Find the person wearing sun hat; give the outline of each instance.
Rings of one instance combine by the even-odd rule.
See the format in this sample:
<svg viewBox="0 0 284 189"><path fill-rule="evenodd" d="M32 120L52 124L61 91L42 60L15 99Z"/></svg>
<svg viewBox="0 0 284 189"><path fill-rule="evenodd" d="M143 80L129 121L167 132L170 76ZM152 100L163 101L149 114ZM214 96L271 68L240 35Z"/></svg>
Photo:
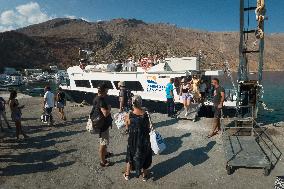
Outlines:
<svg viewBox="0 0 284 189"><path fill-rule="evenodd" d="M120 89L119 96L119 108L120 112L126 111L126 112L130 110L131 108L131 98L132 96L131 91L126 88L126 85L124 81L120 81L118 84L118 88Z"/></svg>

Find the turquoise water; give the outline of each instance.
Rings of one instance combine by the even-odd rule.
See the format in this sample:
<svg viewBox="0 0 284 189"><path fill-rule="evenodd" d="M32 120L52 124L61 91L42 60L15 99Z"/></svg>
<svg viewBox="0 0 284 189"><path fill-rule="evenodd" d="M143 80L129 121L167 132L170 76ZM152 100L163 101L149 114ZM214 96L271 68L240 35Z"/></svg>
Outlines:
<svg viewBox="0 0 284 189"><path fill-rule="evenodd" d="M280 121L284 121L284 72L265 72L264 75L263 84L265 93L264 94L264 102L269 106L267 107L271 108L275 110L273 112L269 112L262 110L260 112L260 121L271 123L279 122Z"/></svg>
<svg viewBox="0 0 284 189"><path fill-rule="evenodd" d="M272 112L267 111L260 107L259 112L259 116L258 120L259 122L268 123L275 123L280 121L284 121L284 72L264 72L263 77L264 97L263 99L266 105L270 108L274 109L274 111ZM230 85L230 83L227 77L223 77L225 78L220 78L223 85L226 87ZM256 75L252 75L251 74L250 79L255 79ZM235 79L235 75L234 73L234 77Z"/></svg>

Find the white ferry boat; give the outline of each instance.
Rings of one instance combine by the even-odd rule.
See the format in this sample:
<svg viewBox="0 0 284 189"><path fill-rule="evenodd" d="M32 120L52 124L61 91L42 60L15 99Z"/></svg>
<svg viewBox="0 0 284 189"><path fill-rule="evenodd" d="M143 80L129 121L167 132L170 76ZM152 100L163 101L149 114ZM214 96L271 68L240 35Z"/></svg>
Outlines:
<svg viewBox="0 0 284 189"><path fill-rule="evenodd" d="M141 96L145 102L144 106L146 106L154 111L163 112L166 110L164 101L166 101L165 92L166 85L169 83L170 78L175 78L175 102L180 105L177 106L181 107L182 100L178 94L179 88L179 82L184 78L191 78L194 74L209 84L211 83L211 77L219 77L225 74L223 70L200 70L198 58L194 57L183 57L181 58L165 58L164 60L156 62L145 59L138 63L130 60L126 63L121 64L115 63L109 65L105 64L93 65L81 65L69 67L67 70L69 77L69 81L67 85L61 85L61 88L76 102L80 103L84 100L89 103L92 104L93 99L97 93L97 88L99 83L103 82L107 84L109 88L109 95L113 106L118 107L118 101L117 99L119 92L118 82L124 81L127 89L131 90L134 95L137 94ZM233 95L227 94L227 99L223 105L227 107L233 107L237 104ZM211 106L210 98L203 104L206 106Z"/></svg>

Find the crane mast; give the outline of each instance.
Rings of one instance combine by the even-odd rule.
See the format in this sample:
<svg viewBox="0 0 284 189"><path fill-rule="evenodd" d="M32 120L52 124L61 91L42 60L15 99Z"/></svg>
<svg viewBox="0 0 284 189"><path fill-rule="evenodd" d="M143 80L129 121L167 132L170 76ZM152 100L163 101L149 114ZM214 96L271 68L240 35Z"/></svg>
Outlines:
<svg viewBox="0 0 284 189"><path fill-rule="evenodd" d="M258 0L255 6L250 5L250 0L240 0L240 32L239 55L238 82L238 94L237 98L238 114L243 116L251 111L256 119L257 115L258 105L261 99L262 83L263 64L264 64L263 57L264 59L264 29L265 11L266 13L265 4L265 0ZM250 73L249 75L250 62L248 56L249 54L257 56L258 60L258 72L257 79L253 80L249 79ZM257 25L254 29L250 27L250 16L252 13L255 14ZM253 37L255 39L254 46L257 46L257 49L249 49L248 44L252 41L248 41ZM248 19L246 21L245 19L246 14Z"/></svg>

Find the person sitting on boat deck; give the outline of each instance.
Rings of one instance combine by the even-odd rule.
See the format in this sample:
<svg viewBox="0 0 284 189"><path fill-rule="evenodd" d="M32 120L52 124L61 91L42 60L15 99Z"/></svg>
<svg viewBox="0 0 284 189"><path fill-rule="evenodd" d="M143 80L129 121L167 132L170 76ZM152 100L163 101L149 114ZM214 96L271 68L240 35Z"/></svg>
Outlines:
<svg viewBox="0 0 284 189"><path fill-rule="evenodd" d="M44 100L43 105L43 109L47 115L48 117L48 125L51 126L54 124L53 119L52 110L55 105L55 99L54 95L51 91L51 90L50 86L46 86L45 89Z"/></svg>
<svg viewBox="0 0 284 189"><path fill-rule="evenodd" d="M206 96L207 86L206 82L203 80L201 80L199 88L201 98L201 102L203 103L205 99Z"/></svg>
<svg viewBox="0 0 284 189"><path fill-rule="evenodd" d="M173 117L174 115L174 105L175 107L174 100L174 88L173 84L174 82L174 78L171 78L169 83L166 86L166 91L167 105L167 109L168 117Z"/></svg>
<svg viewBox="0 0 284 189"><path fill-rule="evenodd" d="M200 97L199 87L200 81L200 80L195 74L192 78L191 82L192 86L192 92L195 102L198 101L199 101Z"/></svg>
<svg viewBox="0 0 284 189"><path fill-rule="evenodd" d="M132 100L133 106L133 111L128 114L125 119L125 124L129 131L127 150L126 157L126 170L124 174L125 180L129 180L130 172L131 170L135 170L137 179L141 174L142 169L142 173L143 181L146 181L149 175L148 169L152 163L152 152L150 140L150 136L149 134L151 130L151 126L149 116L147 112L142 107L142 99L140 95L135 95Z"/></svg>
<svg viewBox="0 0 284 189"><path fill-rule="evenodd" d="M120 81L118 84L120 90L119 95L119 102L120 106L119 111L121 112L126 111L127 113L130 109L131 111L131 101L132 95L130 90L126 88L125 82L124 81Z"/></svg>
<svg viewBox="0 0 284 189"><path fill-rule="evenodd" d="M183 78L181 81L180 92L180 96L182 96L183 103L185 111L185 115L187 118L189 110L192 98L193 98L193 95L190 93L192 89L192 87L190 83L190 81L188 81Z"/></svg>
<svg viewBox="0 0 284 189"><path fill-rule="evenodd" d="M0 97L0 124L1 130L3 133L2 118L3 116L3 119L5 122L9 130L10 128L11 130L11 126L10 126L6 116L5 105L6 107L6 102L3 97Z"/></svg>
<svg viewBox="0 0 284 189"><path fill-rule="evenodd" d="M16 122L15 123L16 129L16 137L18 141L19 139L19 135L21 134L25 137L23 138L28 138L28 136L26 135L22 129L21 118L22 120L22 113L21 111L24 107L24 105L20 106L18 100L16 99L17 97L17 92L14 90L10 92L9 105L11 111L11 115L12 121Z"/></svg>
<svg viewBox="0 0 284 189"><path fill-rule="evenodd" d="M108 89L106 84L104 82L99 84L98 89L98 94L94 99L92 111L91 110L90 116L101 114L104 118L104 124L100 131L99 136L99 141L100 145L99 148L100 166L104 167L108 167L114 164L110 162L105 159L113 155L112 153L107 152L107 147L109 144L109 128L112 127L112 120L113 122L111 115L111 107L108 102L106 98L108 93Z"/></svg>
<svg viewBox="0 0 284 189"><path fill-rule="evenodd" d="M208 138L210 138L216 134L221 130L220 124L221 112L225 98L225 91L223 87L219 85L219 79L215 78L212 80L212 84L214 88L213 102L214 116L213 128L212 132L208 135Z"/></svg>
<svg viewBox="0 0 284 189"><path fill-rule="evenodd" d="M65 94L62 89L63 88L59 87L58 92L56 96L56 103L57 101L56 105L58 109L60 116L60 117L62 120L66 120L66 118L64 110L65 102L66 104Z"/></svg>

